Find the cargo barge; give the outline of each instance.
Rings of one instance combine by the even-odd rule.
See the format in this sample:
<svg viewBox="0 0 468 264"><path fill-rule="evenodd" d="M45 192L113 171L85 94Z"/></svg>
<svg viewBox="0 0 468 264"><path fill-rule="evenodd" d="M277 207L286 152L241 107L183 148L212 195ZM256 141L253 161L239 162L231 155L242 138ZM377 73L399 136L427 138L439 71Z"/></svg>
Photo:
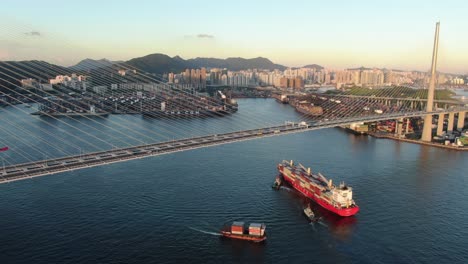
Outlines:
<svg viewBox="0 0 468 264"><path fill-rule="evenodd" d="M244 222L233 222L231 226L228 226L222 229L221 232L222 237L230 238L235 239L246 240L256 242L261 242L266 240L266 235L265 231L266 227L264 224L252 223L246 229Z"/></svg>
<svg viewBox="0 0 468 264"><path fill-rule="evenodd" d="M287 95L281 95L275 94L271 96L276 99L276 101L283 104L287 104L289 103L289 99Z"/></svg>
<svg viewBox="0 0 468 264"><path fill-rule="evenodd" d="M39 111L31 113L31 115L45 116L50 117L66 117L70 118L81 117L106 117L110 114L106 112L52 112Z"/></svg>
<svg viewBox="0 0 468 264"><path fill-rule="evenodd" d="M321 116L324 112L323 108L320 106L316 106L311 103L310 103L307 101L303 101L296 103L295 108L296 111L304 115L311 116Z"/></svg>
<svg viewBox="0 0 468 264"><path fill-rule="evenodd" d="M340 126L348 132L357 135L367 135L369 131L368 127L369 126L363 123L352 123L352 124L344 126Z"/></svg>
<svg viewBox="0 0 468 264"><path fill-rule="evenodd" d="M305 196L311 199L324 208L340 216L350 216L354 215L359 211L359 207L357 206L352 198L353 193L352 188L342 183L338 186L333 185L332 180L327 180L321 173L313 174L309 168L307 169L299 163L297 166L292 162L284 161L277 165L279 171L283 177L285 181L289 183L293 188L297 190Z"/></svg>
<svg viewBox="0 0 468 264"><path fill-rule="evenodd" d="M39 111L31 113L33 115L45 116L52 117L67 117L71 118L78 117L107 117L110 113L99 110L93 105L91 105L89 110L78 109L78 111L75 111L67 108L55 109L42 105L39 106Z"/></svg>

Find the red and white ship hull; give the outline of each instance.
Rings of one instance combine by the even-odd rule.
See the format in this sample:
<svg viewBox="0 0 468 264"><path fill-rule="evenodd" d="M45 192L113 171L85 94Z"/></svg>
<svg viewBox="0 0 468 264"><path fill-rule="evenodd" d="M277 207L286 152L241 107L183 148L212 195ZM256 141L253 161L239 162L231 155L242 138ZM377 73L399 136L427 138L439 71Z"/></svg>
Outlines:
<svg viewBox="0 0 468 264"><path fill-rule="evenodd" d="M313 190L302 187L298 182L293 180L287 174L283 172L283 168L279 165L279 170L284 179L294 188L307 197L313 200L321 206L326 209L340 216L346 217L354 215L359 212L359 207L356 205L346 208L338 208L329 203L323 198L319 195L321 195L319 190L317 195L317 191L314 192Z"/></svg>

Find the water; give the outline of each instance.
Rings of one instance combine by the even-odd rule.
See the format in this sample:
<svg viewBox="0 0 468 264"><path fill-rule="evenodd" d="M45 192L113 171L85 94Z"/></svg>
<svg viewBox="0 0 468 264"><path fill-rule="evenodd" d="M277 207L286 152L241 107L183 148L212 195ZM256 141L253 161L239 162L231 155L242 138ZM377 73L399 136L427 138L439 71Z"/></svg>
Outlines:
<svg viewBox="0 0 468 264"><path fill-rule="evenodd" d="M131 161L0 185L0 263L278 263L466 263L468 259L468 234L467 171L468 153L457 152L405 143L350 135L339 129L327 129L298 134L268 138ZM362 209L355 217L339 218L312 206L324 218L320 223L309 224L301 210L308 201L290 188L273 191L270 187L277 173L276 164L283 159L297 160L337 181L345 181L354 187L355 200ZM268 239L264 244L222 239L215 234L223 224L235 220L263 222L267 225ZM288 118L292 120L299 117L290 107L281 105L272 100L256 99L239 100L241 110L233 116L233 120L246 114L247 107L255 107L270 115L269 120ZM208 131L210 125L237 126L224 119L189 120L194 125L202 123ZM140 120L142 126L155 127L160 121L142 119L136 115L124 118Z"/></svg>
<svg viewBox="0 0 468 264"><path fill-rule="evenodd" d="M452 97L459 100L461 100L463 102L464 102L468 103L468 91L467 91L460 89L456 89L453 91L457 94L456 95Z"/></svg>

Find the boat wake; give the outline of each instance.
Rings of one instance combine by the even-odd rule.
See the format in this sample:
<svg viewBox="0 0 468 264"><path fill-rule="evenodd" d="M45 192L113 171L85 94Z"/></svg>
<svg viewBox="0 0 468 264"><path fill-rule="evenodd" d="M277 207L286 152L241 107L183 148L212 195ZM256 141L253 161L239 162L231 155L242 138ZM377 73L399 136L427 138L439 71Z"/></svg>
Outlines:
<svg viewBox="0 0 468 264"><path fill-rule="evenodd" d="M328 228L328 225L321 221L317 221L316 223L317 223Z"/></svg>
<svg viewBox="0 0 468 264"><path fill-rule="evenodd" d="M280 186L280 190L281 190L290 191L288 192L294 191L294 190L288 187L284 186Z"/></svg>
<svg viewBox="0 0 468 264"><path fill-rule="evenodd" d="M317 232L316 228L313 222L309 223L309 224L312 228L314 232Z"/></svg>
<svg viewBox="0 0 468 264"><path fill-rule="evenodd" d="M195 231L201 232L202 233L211 235L216 236L220 236L220 233L212 232L199 229L191 227L188 227L191 229Z"/></svg>

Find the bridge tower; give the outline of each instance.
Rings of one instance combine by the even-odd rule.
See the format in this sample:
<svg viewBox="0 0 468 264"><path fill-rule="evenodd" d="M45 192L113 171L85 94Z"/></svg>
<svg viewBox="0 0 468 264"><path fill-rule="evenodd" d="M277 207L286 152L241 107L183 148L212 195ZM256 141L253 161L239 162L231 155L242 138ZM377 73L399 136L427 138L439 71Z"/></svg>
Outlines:
<svg viewBox="0 0 468 264"><path fill-rule="evenodd" d="M433 52L432 58L431 75L427 101L426 112L433 112L433 107L435 88L436 70L438 50L439 32L440 22L437 22L436 25ZM432 116L433 115L429 114L425 116L424 121L422 137L422 141L430 142L432 138Z"/></svg>

